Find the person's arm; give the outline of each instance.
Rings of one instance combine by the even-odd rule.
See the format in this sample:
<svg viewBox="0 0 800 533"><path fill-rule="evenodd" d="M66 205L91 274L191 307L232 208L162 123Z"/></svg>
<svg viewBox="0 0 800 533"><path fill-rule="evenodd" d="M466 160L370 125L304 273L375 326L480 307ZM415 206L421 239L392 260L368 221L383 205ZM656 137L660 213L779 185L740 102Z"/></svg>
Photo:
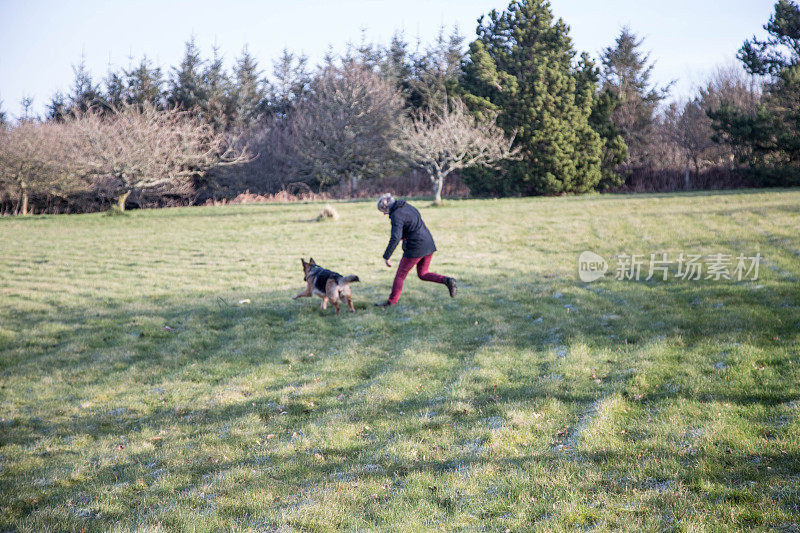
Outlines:
<svg viewBox="0 0 800 533"><path fill-rule="evenodd" d="M400 216L392 218L392 227L389 242L385 251L382 257L388 262L396 247L402 238L403 228L403 222Z"/></svg>

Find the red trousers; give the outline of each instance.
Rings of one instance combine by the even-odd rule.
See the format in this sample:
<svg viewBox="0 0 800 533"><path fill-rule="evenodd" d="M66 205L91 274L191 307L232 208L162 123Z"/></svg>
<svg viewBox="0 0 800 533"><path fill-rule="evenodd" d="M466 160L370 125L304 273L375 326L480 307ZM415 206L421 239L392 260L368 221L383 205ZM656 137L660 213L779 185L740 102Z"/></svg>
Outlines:
<svg viewBox="0 0 800 533"><path fill-rule="evenodd" d="M393 305L398 302L402 291L404 280L413 267L416 265L418 277L422 280L438 283L445 284L447 277L434 273L428 271L433 253L424 257L414 258L403 257L400 262L393 282L392 289L388 302Z"/></svg>

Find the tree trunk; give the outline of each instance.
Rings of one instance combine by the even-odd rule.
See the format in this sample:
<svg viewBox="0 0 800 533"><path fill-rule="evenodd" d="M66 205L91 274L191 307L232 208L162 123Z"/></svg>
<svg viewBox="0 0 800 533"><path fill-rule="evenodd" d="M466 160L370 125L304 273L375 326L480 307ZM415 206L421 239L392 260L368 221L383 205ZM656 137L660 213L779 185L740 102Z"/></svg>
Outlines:
<svg viewBox="0 0 800 533"><path fill-rule="evenodd" d="M125 205L127 200L131 193L131 191L126 191L126 192L119 196L117 200L117 206L120 211L123 212L125 211Z"/></svg>
<svg viewBox="0 0 800 533"><path fill-rule="evenodd" d="M442 197L443 181L443 177L439 176L434 179L434 189L435 193L434 204L437 205L442 205Z"/></svg>
<svg viewBox="0 0 800 533"><path fill-rule="evenodd" d="M688 190L690 189L690 161L688 157L687 156L685 167L684 181L685 189Z"/></svg>
<svg viewBox="0 0 800 533"><path fill-rule="evenodd" d="M21 206L20 211L23 216L28 214L29 197L28 195L25 181L20 181L21 201Z"/></svg>
<svg viewBox="0 0 800 533"><path fill-rule="evenodd" d="M355 175L351 175L350 178L350 189L351 197L354 197L355 195L356 190L357 186L357 179Z"/></svg>

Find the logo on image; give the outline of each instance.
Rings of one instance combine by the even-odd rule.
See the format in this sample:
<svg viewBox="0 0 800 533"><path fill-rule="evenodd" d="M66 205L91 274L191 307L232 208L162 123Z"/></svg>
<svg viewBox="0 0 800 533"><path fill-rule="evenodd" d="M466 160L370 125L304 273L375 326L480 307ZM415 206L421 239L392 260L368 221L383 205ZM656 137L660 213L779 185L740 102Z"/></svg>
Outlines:
<svg viewBox="0 0 800 533"><path fill-rule="evenodd" d="M590 251L583 251L578 258L578 275L580 280L584 282L591 282L603 277L608 269L608 264L602 256Z"/></svg>

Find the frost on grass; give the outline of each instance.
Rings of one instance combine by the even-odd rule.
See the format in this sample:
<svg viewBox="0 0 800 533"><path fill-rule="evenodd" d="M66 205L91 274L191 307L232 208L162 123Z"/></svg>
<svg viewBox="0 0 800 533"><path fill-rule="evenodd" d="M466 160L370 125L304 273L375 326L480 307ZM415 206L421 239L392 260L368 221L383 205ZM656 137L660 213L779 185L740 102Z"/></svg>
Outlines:
<svg viewBox="0 0 800 533"><path fill-rule="evenodd" d="M568 353L568 348L563 345L559 345L554 347L553 346L552 350L558 358L563 358L567 357Z"/></svg>
<svg viewBox="0 0 800 533"><path fill-rule="evenodd" d="M331 265L369 264L385 237L361 222L375 210L364 203L337 203L341 238L328 241L298 222L323 206L247 210L248 217L141 211L126 220L64 217L0 229L0 270L9 274L0 320L0 356L4 356L0 468L0 530L114 529L144 530L183 524L189 529L409 530L415 527L528 531L548 527L702 530L774 529L800 522L796 506L798 405L794 387L800 371L793 337L800 327L795 286L777 271L764 268L762 286L696 283L575 285L571 257L575 236L545 229L567 219L607 216L607 241L627 250L639 239L630 222L664 238L652 246L713 251L724 242L752 242L771 252L797 278L798 268L769 239L798 227L800 192L729 194L730 210L758 214L764 237L710 213L719 196L641 200L654 216L633 216L609 199L559 198L560 210L542 215L525 200L467 203L424 215L439 242L468 244L436 258L433 269L470 281L456 300L410 276L402 307L386 312L363 311L345 321L296 311L283 302L297 289L296 258L286 258L286 246L329 259ZM391 270L378 270L359 295L377 301L391 282ZM665 204L688 208L683 225L658 216ZM154 251L145 245L154 227L167 224L172 232ZM530 227L545 228L535 248L530 246ZM726 403L727 416L715 416L708 406ZM43 228L53 245L34 247ZM116 235L134 244L123 248L103 235ZM602 251L605 241L584 243ZM794 231L790 247L800 250Z"/></svg>
<svg viewBox="0 0 800 533"><path fill-rule="evenodd" d="M601 400L597 400L580 414L574 427L562 429L557 436L562 439L556 442L553 448L554 453L573 452L576 446L580 441L582 434L591 424L601 402Z"/></svg>
<svg viewBox="0 0 800 533"><path fill-rule="evenodd" d="M502 417L496 416L485 418L482 420L484 427L490 430L497 430L503 428L503 421Z"/></svg>

